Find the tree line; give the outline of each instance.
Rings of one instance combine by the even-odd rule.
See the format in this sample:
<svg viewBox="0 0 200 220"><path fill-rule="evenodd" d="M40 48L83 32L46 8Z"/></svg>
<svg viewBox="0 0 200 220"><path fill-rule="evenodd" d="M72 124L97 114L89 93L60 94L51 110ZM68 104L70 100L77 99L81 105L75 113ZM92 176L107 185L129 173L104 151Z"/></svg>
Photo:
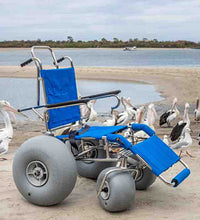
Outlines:
<svg viewBox="0 0 200 220"><path fill-rule="evenodd" d="M160 41L156 39L148 40L150 39L145 38L141 39L135 38L134 39L130 38L129 40L125 41L123 41L117 38L113 38L113 40L107 40L105 37L100 40L85 41L79 40L75 41L72 36L67 36L66 40L61 41L47 40L43 41L39 39L35 40L22 40L4 41L0 41L0 48L16 47L23 48L28 48L35 45L45 45L56 48L119 48L132 47L134 46L140 48L138 47L153 48L200 48L200 42L195 42L183 40L171 41Z"/></svg>

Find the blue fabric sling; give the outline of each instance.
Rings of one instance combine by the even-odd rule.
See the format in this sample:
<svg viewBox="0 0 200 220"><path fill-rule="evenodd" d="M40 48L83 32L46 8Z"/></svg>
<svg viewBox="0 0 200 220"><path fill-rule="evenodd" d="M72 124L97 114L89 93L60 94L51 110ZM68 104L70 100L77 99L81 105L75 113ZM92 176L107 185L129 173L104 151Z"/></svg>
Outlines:
<svg viewBox="0 0 200 220"><path fill-rule="evenodd" d="M44 82L44 87L46 95L46 104L54 104L78 99L77 92L76 81L75 76L75 72L73 67L69 67L71 68L57 69L52 69L42 70L41 69L40 74ZM51 129L55 128L80 120L80 111L79 106L69 106L71 107L66 107L57 109L53 109L49 110L49 117L48 128Z"/></svg>

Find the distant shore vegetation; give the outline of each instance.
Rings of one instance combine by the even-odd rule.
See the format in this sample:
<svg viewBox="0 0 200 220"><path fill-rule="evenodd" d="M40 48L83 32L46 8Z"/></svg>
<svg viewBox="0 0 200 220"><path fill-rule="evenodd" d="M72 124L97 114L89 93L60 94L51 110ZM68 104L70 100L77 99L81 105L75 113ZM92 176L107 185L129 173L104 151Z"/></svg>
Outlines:
<svg viewBox="0 0 200 220"><path fill-rule="evenodd" d="M33 40L22 40L4 41L0 41L0 48L8 48L12 47L23 48L28 48L35 45L47 45L51 47L58 48L117 48L134 47L141 48L139 47L146 48L196 48L200 49L200 42L195 42L183 40L171 41L160 41L156 39L154 39L150 40L146 38L140 39L136 38L132 39L131 37L128 41L123 41L117 38L113 38L113 40L107 40L105 37L100 40L85 41L79 40L75 41L72 36L68 36L67 35L66 40L60 41L48 40L42 41L41 39Z"/></svg>

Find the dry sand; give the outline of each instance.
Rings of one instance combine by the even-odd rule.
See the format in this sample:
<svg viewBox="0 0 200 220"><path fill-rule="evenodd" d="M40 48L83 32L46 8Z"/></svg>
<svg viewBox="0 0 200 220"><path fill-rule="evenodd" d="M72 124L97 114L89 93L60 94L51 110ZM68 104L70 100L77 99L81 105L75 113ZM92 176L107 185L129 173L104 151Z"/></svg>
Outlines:
<svg viewBox="0 0 200 220"><path fill-rule="evenodd" d="M146 191L137 191L136 198L135 207L127 211L120 213L109 213L103 210L98 203L96 195L96 186L95 181L79 177L75 188L71 194L62 204L52 207L39 207L31 204L24 200L15 187L12 177L12 162L15 151L23 141L33 136L40 135L44 128L43 123L26 121L27 122L17 122L14 131L14 137L11 143L8 154L4 155L9 159L6 161L0 161L0 220L5 219L86 219L174 219L200 219L200 162L200 148L196 140L193 140L193 144L189 151L196 158L182 157L189 166L191 170L191 174L189 178L176 189L168 187L158 180ZM196 97L199 93L199 88L198 86L200 74L200 68L90 68L85 67L83 68L76 68L78 78L91 79L114 80L143 81L154 84L156 88L166 99L160 102L156 105L160 113L169 105L173 97L177 96L182 109L183 105L186 101L194 105ZM27 67L23 69L16 67L5 67L0 66L0 77L34 77L35 73L33 67ZM198 131L200 131L200 123L195 123L193 119L193 115L191 115L191 126L193 131L192 135L194 139ZM165 134L169 134L171 129L157 127L157 134L161 137ZM175 168L169 176L175 175ZM165 106L160 109L159 106Z"/></svg>

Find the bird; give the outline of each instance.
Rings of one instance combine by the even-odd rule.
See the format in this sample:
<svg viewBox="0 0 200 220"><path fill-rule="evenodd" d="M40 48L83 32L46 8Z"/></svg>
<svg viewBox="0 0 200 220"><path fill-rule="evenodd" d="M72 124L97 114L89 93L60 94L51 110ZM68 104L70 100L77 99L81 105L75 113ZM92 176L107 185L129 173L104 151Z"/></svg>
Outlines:
<svg viewBox="0 0 200 220"><path fill-rule="evenodd" d="M180 121L175 125L170 134L170 137L171 141L175 141L179 138L180 138L183 133L183 132L186 127L190 127L190 121L188 113L189 111L190 106L187 102L185 105L185 106L183 118L184 119Z"/></svg>
<svg viewBox="0 0 200 220"><path fill-rule="evenodd" d="M106 120L103 124L105 126L115 126L117 123L117 117L118 119L117 115L117 111L116 110L112 110L112 118Z"/></svg>
<svg viewBox="0 0 200 220"><path fill-rule="evenodd" d="M146 107L142 106L141 107L137 109L136 117L136 121L135 122L139 124L145 123L144 122L144 118L145 108Z"/></svg>
<svg viewBox="0 0 200 220"><path fill-rule="evenodd" d="M168 127L170 127L170 123L174 120L175 120L178 115L180 114L178 109L177 108L176 103L177 105L177 98L174 98L173 103L171 109L167 111L160 116L160 119L159 123L160 127L166 123L167 123Z"/></svg>
<svg viewBox="0 0 200 220"><path fill-rule="evenodd" d="M145 119L145 124L147 125L154 130L155 130L154 125L156 121L157 115L154 104L152 103L148 105L147 116L146 121Z"/></svg>
<svg viewBox="0 0 200 220"><path fill-rule="evenodd" d="M137 111L137 107L136 107L131 104L131 100L129 96L128 98L122 97L122 100L121 101L125 108L131 118L131 120L135 120Z"/></svg>
<svg viewBox="0 0 200 220"><path fill-rule="evenodd" d="M9 112L13 119L14 120L15 120L15 116L14 113L21 114L22 116L22 113L20 113L11 106L10 106L9 102L5 101L6 100L1 100L0 103L0 112L3 117L5 125L5 127L1 129L0 130L0 155L6 154L8 150L9 144L13 137L13 129L12 125L8 112ZM0 160L8 160L5 158L0 158ZM24 113L23 115L25 116Z"/></svg>
<svg viewBox="0 0 200 220"><path fill-rule="evenodd" d="M98 115L94 108L94 104L96 103L96 100L91 100L85 105L80 105L80 108L81 116L85 122L94 121L96 120Z"/></svg>
<svg viewBox="0 0 200 220"><path fill-rule="evenodd" d="M169 136L165 135L163 137L163 142L167 145L169 145L168 137Z"/></svg>
<svg viewBox="0 0 200 220"><path fill-rule="evenodd" d="M136 123L141 124L147 124L147 120L144 120L145 107L143 106L142 106L138 109L136 117ZM135 139L136 143L138 139L144 139L148 138L148 136L145 132L141 130L142 131L138 131L133 134L135 135L133 135L136 140Z"/></svg>
<svg viewBox="0 0 200 220"><path fill-rule="evenodd" d="M184 134L183 134L178 142L172 145L171 146L172 149L181 149L179 155L180 158L182 154L184 149L186 149L191 146L192 144L192 139L190 135L190 131L191 131L189 127L188 127L184 130ZM190 156L191 157L193 157L190 153L186 150L186 154Z"/></svg>
<svg viewBox="0 0 200 220"><path fill-rule="evenodd" d="M195 121L199 121L200 119L200 106L199 99L197 96L196 108L194 112L195 116Z"/></svg>
<svg viewBox="0 0 200 220"><path fill-rule="evenodd" d="M121 102L124 107L124 112L119 113L117 117L117 123L115 124L120 125L127 125L132 118L133 116L133 114L130 109L132 108L126 103L128 102L126 102L124 97L121 97Z"/></svg>
<svg viewBox="0 0 200 220"><path fill-rule="evenodd" d="M136 123L149 125L148 126L152 129L155 130L154 125L156 120L157 114L153 103L152 103L148 105L147 116L145 120L144 118L144 114L145 110L144 106L140 107L138 113L136 121ZM137 139L145 139L149 137L144 131L139 131L135 133L134 132L134 137Z"/></svg>

